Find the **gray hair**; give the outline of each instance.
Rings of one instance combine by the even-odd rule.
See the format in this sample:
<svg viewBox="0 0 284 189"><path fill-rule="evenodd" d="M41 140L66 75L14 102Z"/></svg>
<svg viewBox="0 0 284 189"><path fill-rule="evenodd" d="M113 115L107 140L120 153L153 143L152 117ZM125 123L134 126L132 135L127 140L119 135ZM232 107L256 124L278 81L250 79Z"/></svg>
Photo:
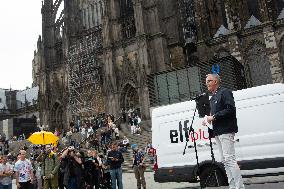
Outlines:
<svg viewBox="0 0 284 189"><path fill-rule="evenodd" d="M214 73L211 73L206 75L208 78L209 75L215 78L218 82L219 83L221 83L221 79L219 75Z"/></svg>

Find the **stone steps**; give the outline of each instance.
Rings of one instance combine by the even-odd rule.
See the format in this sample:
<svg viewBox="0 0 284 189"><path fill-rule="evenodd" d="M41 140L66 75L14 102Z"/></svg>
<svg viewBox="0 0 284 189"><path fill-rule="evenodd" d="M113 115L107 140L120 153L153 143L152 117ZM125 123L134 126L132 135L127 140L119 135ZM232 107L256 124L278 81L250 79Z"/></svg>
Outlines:
<svg viewBox="0 0 284 189"><path fill-rule="evenodd" d="M129 126L126 124L121 124L120 136L127 136L130 142L130 145L135 144L137 144L139 148L145 149L144 148L146 147L147 143L147 141L151 142L151 130L148 125L142 123L141 128L143 128L142 130L142 134L140 135L135 135L137 134L132 135L130 131L130 126ZM129 173L133 172L132 163L132 150L129 148L128 152L123 153L124 158L124 162L122 166L123 172L125 172ZM146 153L146 158L145 163L146 167L146 171L149 172L153 171L153 165L150 160L147 154ZM148 122L143 122L146 123Z"/></svg>

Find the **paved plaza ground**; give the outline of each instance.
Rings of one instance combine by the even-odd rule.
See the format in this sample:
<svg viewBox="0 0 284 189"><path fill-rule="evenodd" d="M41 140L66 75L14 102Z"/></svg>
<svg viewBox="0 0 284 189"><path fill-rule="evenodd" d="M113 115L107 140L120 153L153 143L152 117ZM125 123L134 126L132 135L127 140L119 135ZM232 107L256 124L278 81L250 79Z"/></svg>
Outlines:
<svg viewBox="0 0 284 189"><path fill-rule="evenodd" d="M270 176L272 177L257 178L245 179L246 187L246 189L284 189L284 176ZM195 189L200 188L198 183L193 183L195 184L189 183L158 183L154 182L153 176L153 172L147 172L145 173L147 185L147 189ZM134 173L123 173L123 177L124 189L136 189L136 180L134 176ZM209 187L206 189L228 189L228 187ZM16 189L15 180L13 180L13 189Z"/></svg>
<svg viewBox="0 0 284 189"><path fill-rule="evenodd" d="M273 176L269 177L255 178L245 179L246 186L246 189L284 189L284 176ZM146 172L145 174L147 185L147 189L177 189L200 188L198 183L189 183L185 182L181 183L158 183L154 182L153 176L153 172ZM133 173L124 173L123 177L124 189L136 189L136 180ZM228 187L210 187L211 189L216 188L224 189L228 189ZM265 184L263 183L268 183L266 182L270 182L269 184Z"/></svg>

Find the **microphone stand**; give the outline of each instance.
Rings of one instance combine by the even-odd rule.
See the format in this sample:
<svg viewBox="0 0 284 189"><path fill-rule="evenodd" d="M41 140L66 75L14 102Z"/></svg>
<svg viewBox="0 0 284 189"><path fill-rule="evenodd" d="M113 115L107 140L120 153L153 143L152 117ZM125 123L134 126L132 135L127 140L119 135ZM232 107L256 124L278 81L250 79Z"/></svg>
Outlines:
<svg viewBox="0 0 284 189"><path fill-rule="evenodd" d="M197 101L196 103L196 107L195 105L194 113L191 123L189 130L186 124L186 126L185 130L188 131L186 135L185 134L186 138L186 143L184 148L183 155L185 155L185 150L186 150L189 139L190 133L192 133L194 145L195 152L197 164L197 181L200 182L200 188L202 188L202 186L200 180L200 164L199 164L197 148L196 142L194 136L193 121L194 123L195 116L197 109ZM190 149L193 146L189 146ZM195 98L194 100L196 101L197 99Z"/></svg>
<svg viewBox="0 0 284 189"><path fill-rule="evenodd" d="M206 187L209 181L212 176L216 176L215 177L217 184L217 186L220 186L219 180L217 175L216 168L217 170L216 163L216 162L213 149L213 145L212 140L211 141L212 135L209 133L212 132L211 129L208 128L209 136L210 145L211 159L211 166L207 179L206 177L205 186Z"/></svg>
<svg viewBox="0 0 284 189"><path fill-rule="evenodd" d="M209 141L211 157L211 164L207 173L206 169L205 171L204 169L201 174L199 168L200 178L200 184L202 187L206 187L209 185L207 184L212 185L212 181L214 184L214 186L220 186L220 182L218 174L218 166L216 163L216 161L214 155L212 139L213 137L213 129L212 131L209 127L208 129L209 137ZM198 106L196 106L199 112L199 116L203 117L210 114L209 110L209 103L208 98L206 93L203 93L195 98L196 104ZM215 177L215 180L212 180L212 178L214 179ZM216 180L216 184L215 182Z"/></svg>

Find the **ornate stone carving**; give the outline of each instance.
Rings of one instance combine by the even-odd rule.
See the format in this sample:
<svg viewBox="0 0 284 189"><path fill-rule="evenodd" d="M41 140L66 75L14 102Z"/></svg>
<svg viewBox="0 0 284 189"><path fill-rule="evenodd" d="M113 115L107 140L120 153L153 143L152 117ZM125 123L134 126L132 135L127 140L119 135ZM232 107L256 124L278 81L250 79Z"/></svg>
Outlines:
<svg viewBox="0 0 284 189"><path fill-rule="evenodd" d="M130 81L131 82L135 84L136 85L138 84L137 79L136 75L137 75L136 69L134 69L134 67L131 62L131 60L127 57L126 59L125 56L124 56L122 68L121 77L121 83L120 87L121 87L126 83Z"/></svg>
<svg viewBox="0 0 284 189"><path fill-rule="evenodd" d="M109 73L105 79L106 83L106 91L109 95L109 93L113 93L114 91L114 86L112 82L112 79Z"/></svg>

